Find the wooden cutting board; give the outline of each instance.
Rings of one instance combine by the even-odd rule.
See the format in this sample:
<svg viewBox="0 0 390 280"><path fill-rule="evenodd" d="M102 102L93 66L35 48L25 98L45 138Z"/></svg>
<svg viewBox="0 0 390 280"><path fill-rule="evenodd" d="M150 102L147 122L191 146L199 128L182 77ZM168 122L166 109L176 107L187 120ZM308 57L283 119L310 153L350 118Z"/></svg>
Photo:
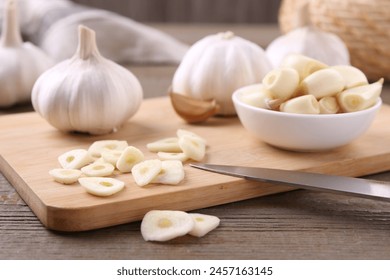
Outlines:
<svg viewBox="0 0 390 280"><path fill-rule="evenodd" d="M125 140L142 150L147 158L156 158L156 155L147 151L146 144L162 138L175 136L177 128L187 129L204 137L208 142L207 155L204 162L310 171L324 173L351 176L360 176L390 170L390 107L384 105L369 131L351 144L332 151L317 153L302 153L286 151L274 148L254 138L242 127L237 118L214 118L201 125L187 125L174 112L167 97L144 100L139 112L118 132L103 136L92 136L81 134L68 134L57 131L34 112L0 116L0 169L45 226L51 229L63 231L82 231L115 225L140 220L147 211L154 209L177 209L186 211L292 190L288 187L259 183L198 170L185 165L186 178L179 186L152 185L140 188L134 182L130 173L115 176L125 182L126 189L110 197L103 198L90 195L78 184L67 186L54 182L48 174L49 169L60 167L56 158L64 152L77 148L88 148L93 141L105 139Z"/></svg>

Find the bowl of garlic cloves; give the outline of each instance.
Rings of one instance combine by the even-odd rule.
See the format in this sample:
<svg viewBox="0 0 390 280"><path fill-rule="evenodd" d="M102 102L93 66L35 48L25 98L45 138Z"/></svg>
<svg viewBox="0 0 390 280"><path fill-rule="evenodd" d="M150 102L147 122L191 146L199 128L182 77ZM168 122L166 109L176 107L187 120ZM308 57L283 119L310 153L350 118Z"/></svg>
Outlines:
<svg viewBox="0 0 390 280"><path fill-rule="evenodd" d="M383 78L370 84L361 69L348 65L328 66L317 60L298 54L290 54L283 61L280 67L272 70L266 74L261 83L251 85L240 88L233 93L232 99L238 116L243 126L255 137L273 146L287 150L300 151L321 151L334 149L348 144L363 134L370 126L382 104L380 96L382 90Z"/></svg>

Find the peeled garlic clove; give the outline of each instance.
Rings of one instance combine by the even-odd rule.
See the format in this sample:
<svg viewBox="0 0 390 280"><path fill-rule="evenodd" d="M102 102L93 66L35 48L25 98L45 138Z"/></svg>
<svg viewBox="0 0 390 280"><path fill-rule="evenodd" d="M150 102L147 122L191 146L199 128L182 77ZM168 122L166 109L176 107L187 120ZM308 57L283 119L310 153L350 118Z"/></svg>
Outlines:
<svg viewBox="0 0 390 280"><path fill-rule="evenodd" d="M189 233L190 235L198 237L202 237L219 226L220 222L220 220L218 217L214 216L196 213L189 213L189 215L193 218L194 222L194 226L192 230Z"/></svg>
<svg viewBox="0 0 390 280"><path fill-rule="evenodd" d="M363 110L368 108L376 104L381 93L383 84L383 78L378 81L374 83L367 85L360 86L352 88L345 90L337 95L337 99L341 107L344 112L353 112Z"/></svg>
<svg viewBox="0 0 390 280"><path fill-rule="evenodd" d="M113 178L101 177L84 177L78 179L79 183L85 188L87 192L93 195L98 196L107 197L105 196L110 196L120 191L124 188L124 182Z"/></svg>
<svg viewBox="0 0 390 280"><path fill-rule="evenodd" d="M292 68L279 68L281 69L276 69L269 72L263 79L262 83L265 89L269 91L273 99L280 99L284 100L288 99L293 96L299 84L299 80L300 80L298 72Z"/></svg>
<svg viewBox="0 0 390 280"><path fill-rule="evenodd" d="M160 172L162 168L162 163L160 160L156 159L150 159L152 160L147 160L140 162L133 166L131 172L135 181L138 186L144 186L152 182L152 181Z"/></svg>
<svg viewBox="0 0 390 280"><path fill-rule="evenodd" d="M100 157L105 150L118 151L123 151L128 145L127 141L119 140L100 140L92 143L88 149L89 154L94 157Z"/></svg>
<svg viewBox="0 0 390 280"><path fill-rule="evenodd" d="M52 60L40 49L29 42L23 42L21 37L18 16L18 9L16 1L9 0L4 3L4 14L2 30L0 41L0 59L1 63L0 74L0 108L10 107L18 103L23 103L31 100L31 91L35 82L41 74L53 65Z"/></svg>
<svg viewBox="0 0 390 280"><path fill-rule="evenodd" d="M170 138L166 138L149 143L146 145L148 150L151 152L168 152L175 153L182 152L182 151L178 143L179 138L175 137L168 137Z"/></svg>
<svg viewBox="0 0 390 280"><path fill-rule="evenodd" d="M81 168L82 173L90 177L103 177L112 175L113 171L114 171L114 167L112 164L108 163L98 163L94 162L94 163L88 165Z"/></svg>
<svg viewBox="0 0 390 280"><path fill-rule="evenodd" d="M316 98L312 95L303 95L305 96L301 96L290 99L280 105L280 111L283 112L291 113L306 114L318 114L320 113L320 109L319 104Z"/></svg>
<svg viewBox="0 0 390 280"><path fill-rule="evenodd" d="M324 69L328 67L327 65L319 61L303 55L297 54L290 54L285 57L282 62L280 67L283 68L291 68L295 69L298 73L301 81L311 74L319 70Z"/></svg>
<svg viewBox="0 0 390 280"><path fill-rule="evenodd" d="M123 151L118 160L116 164L117 169L122 173L131 172L132 169L134 165L144 160L144 154L138 148L131 146L129 146Z"/></svg>
<svg viewBox="0 0 390 280"><path fill-rule="evenodd" d="M343 90L345 85L345 82L343 78L336 70L328 68L329 69L323 69L316 72L308 76L301 82L299 90L300 94L309 94L314 96L315 98L320 99L326 96L331 96L335 95Z"/></svg>
<svg viewBox="0 0 390 280"><path fill-rule="evenodd" d="M83 174L82 173L80 170L76 169L67 169L57 168L49 171L49 174L53 177L56 182L64 184L72 184L78 181L79 177Z"/></svg>
<svg viewBox="0 0 390 280"><path fill-rule="evenodd" d="M254 84L254 85L243 87L245 88L239 89L240 93L240 100L246 104L260 108L269 109L269 101L272 100L270 94L264 87L262 84Z"/></svg>
<svg viewBox="0 0 390 280"><path fill-rule="evenodd" d="M141 85L136 77L127 69L103 57L98 50L94 31L84 26L79 26L79 45L75 55L71 58L59 63L42 74L35 83L32 92L32 103L35 110L53 126L62 131L75 131L93 134L106 134L117 130L123 126L131 116L137 112L142 102L143 94Z"/></svg>
<svg viewBox="0 0 390 280"><path fill-rule="evenodd" d="M193 132L188 130L182 129L178 129L176 133L177 137L179 138L185 135L187 135L198 138L199 138L206 146L207 142L204 138Z"/></svg>
<svg viewBox="0 0 390 280"><path fill-rule="evenodd" d="M167 241L180 236L186 235L193 228L194 224L193 218L187 213L182 211L164 210L152 210L145 214L141 224L141 233L145 241Z"/></svg>
<svg viewBox="0 0 390 280"><path fill-rule="evenodd" d="M189 158L194 160L196 161L200 161L204 158L206 151L206 147L204 143L200 140L198 138L187 135L183 135L179 140L179 145L184 154Z"/></svg>
<svg viewBox="0 0 390 280"><path fill-rule="evenodd" d="M339 112L340 108L340 107L338 104L336 97L332 96L327 96L325 97L324 97L319 100L320 114L334 114Z"/></svg>
<svg viewBox="0 0 390 280"><path fill-rule="evenodd" d="M355 67L348 65L336 65L338 66L333 66L329 68L337 71L343 78L345 82L345 89L363 85L367 85L368 83L367 77L365 75L361 70Z"/></svg>
<svg viewBox="0 0 390 280"><path fill-rule="evenodd" d="M180 183L184 178L185 174L182 162L178 160L163 160L162 163L161 171L159 173L152 181L152 183L158 183L163 184L176 185Z"/></svg>
<svg viewBox="0 0 390 280"><path fill-rule="evenodd" d="M161 152L157 152L157 155L160 160L178 160L182 162L184 162L189 159L188 158L184 153L173 153Z"/></svg>
<svg viewBox="0 0 390 280"><path fill-rule="evenodd" d="M189 123L196 123L205 121L216 114L219 110L219 106L215 100L205 101L195 99L184 95L171 92L169 95L170 97L171 103L176 113L182 118Z"/></svg>
<svg viewBox="0 0 390 280"><path fill-rule="evenodd" d="M79 169L92 162L93 162L93 158L89 155L88 151L84 149L75 149L64 153L58 157L58 160L61 166L65 169Z"/></svg>

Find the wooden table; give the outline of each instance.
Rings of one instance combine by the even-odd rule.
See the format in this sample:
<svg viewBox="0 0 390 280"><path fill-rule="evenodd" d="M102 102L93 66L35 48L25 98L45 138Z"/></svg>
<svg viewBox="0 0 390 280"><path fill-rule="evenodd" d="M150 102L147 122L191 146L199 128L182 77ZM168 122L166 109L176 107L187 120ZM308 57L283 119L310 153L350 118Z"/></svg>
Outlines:
<svg viewBox="0 0 390 280"><path fill-rule="evenodd" d="M220 227L208 235L202 238L186 236L163 243L144 242L140 233L140 221L87 232L63 233L47 230L40 222L4 177L0 173L0 259L390 259L390 204L366 199L300 190L237 202L199 210L198 212L218 216L221 220ZM198 38L215 31L230 29L239 34L244 33L251 39L263 45L278 34L275 26L195 26L192 33L182 26L166 25L158 27L170 34L174 34L184 41L192 43ZM163 95L177 66L131 66L130 69L139 77L148 97ZM7 110L1 110L0 114L6 114L32 110L31 105L26 105ZM382 96L386 104L390 104L390 85L386 84ZM368 176L379 180L390 181L390 172ZM258 30L264 34L260 42L254 39Z"/></svg>

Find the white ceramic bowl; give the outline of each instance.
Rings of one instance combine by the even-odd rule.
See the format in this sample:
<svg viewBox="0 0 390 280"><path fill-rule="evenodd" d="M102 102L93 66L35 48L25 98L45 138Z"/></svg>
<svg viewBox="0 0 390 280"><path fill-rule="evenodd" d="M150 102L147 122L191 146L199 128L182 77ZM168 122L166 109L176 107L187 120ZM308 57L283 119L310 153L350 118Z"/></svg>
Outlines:
<svg viewBox="0 0 390 280"><path fill-rule="evenodd" d="M240 97L247 89L249 86L238 89L234 92L232 98L238 116L242 124L248 131L259 139L271 145L284 149L298 151L319 151L332 149L346 145L364 133L370 126L374 118L382 103L381 99L372 107L362 111L349 113L331 114L315 115L287 113L258 108L247 104L241 101Z"/></svg>

